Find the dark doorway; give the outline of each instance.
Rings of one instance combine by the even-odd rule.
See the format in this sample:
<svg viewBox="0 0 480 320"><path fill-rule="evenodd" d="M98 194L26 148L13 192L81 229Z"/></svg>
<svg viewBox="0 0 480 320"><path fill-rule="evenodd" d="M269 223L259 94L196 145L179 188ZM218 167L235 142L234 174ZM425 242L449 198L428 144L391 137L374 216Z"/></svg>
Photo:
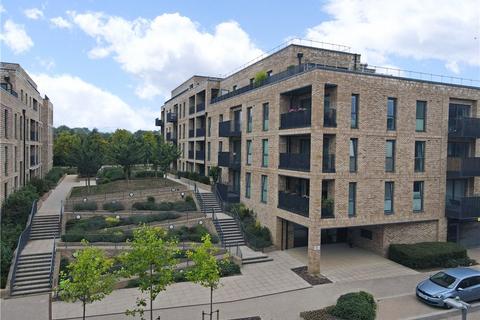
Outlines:
<svg viewBox="0 0 480 320"><path fill-rule="evenodd" d="M321 244L326 244L343 243L347 242L348 234L347 228L335 228L333 229L325 229L321 231Z"/></svg>

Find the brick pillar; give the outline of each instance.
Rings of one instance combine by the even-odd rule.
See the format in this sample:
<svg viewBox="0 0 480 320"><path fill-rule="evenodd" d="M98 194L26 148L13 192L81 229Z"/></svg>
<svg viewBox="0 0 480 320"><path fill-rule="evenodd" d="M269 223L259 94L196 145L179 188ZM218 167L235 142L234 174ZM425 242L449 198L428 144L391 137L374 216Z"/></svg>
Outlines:
<svg viewBox="0 0 480 320"><path fill-rule="evenodd" d="M290 222L286 225L288 225L287 230L287 235L286 235L288 240L287 241L286 245L286 249L290 249L294 247L294 227L293 223Z"/></svg>
<svg viewBox="0 0 480 320"><path fill-rule="evenodd" d="M308 272L312 274L320 274L321 244L321 230L319 226L309 227L308 242Z"/></svg>

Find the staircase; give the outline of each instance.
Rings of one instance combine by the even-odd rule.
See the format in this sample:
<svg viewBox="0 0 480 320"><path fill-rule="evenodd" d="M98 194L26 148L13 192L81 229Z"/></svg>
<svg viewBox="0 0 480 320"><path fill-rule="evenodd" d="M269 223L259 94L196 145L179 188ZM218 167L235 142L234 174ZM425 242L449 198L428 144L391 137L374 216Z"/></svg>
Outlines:
<svg viewBox="0 0 480 320"><path fill-rule="evenodd" d="M212 209L215 213L219 213L222 212L222 209L216 198L214 194L209 192L204 192L206 193L195 193L196 197L197 200L201 208L202 212L204 212L208 214L212 214Z"/></svg>
<svg viewBox="0 0 480 320"><path fill-rule="evenodd" d="M38 240L58 238L60 230L59 219L59 215L38 215L33 218L32 225L29 240Z"/></svg>
<svg viewBox="0 0 480 320"><path fill-rule="evenodd" d="M245 245L244 239L240 229L236 221L232 218L223 218L214 220L214 224L217 231L219 235L223 233L223 243L225 247L236 246L240 246Z"/></svg>
<svg viewBox="0 0 480 320"><path fill-rule="evenodd" d="M52 253L38 253L34 254L22 254L19 258L13 286L11 289L11 296L42 293L51 291L51 280L50 275L51 271Z"/></svg>

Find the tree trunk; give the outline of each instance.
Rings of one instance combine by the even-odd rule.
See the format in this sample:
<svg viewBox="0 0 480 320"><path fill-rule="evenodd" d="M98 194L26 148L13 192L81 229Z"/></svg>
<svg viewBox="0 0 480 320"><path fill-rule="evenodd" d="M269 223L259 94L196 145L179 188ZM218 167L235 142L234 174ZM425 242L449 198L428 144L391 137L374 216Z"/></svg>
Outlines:
<svg viewBox="0 0 480 320"><path fill-rule="evenodd" d="M152 283L153 267L151 263L150 266L150 320L153 320L153 303L152 294L153 290L152 285L153 285Z"/></svg>
<svg viewBox="0 0 480 320"><path fill-rule="evenodd" d="M86 318L86 313L85 315L86 311L86 305L85 301L81 302L83 303L83 318L82 316L83 320L87 319Z"/></svg>
<svg viewBox="0 0 480 320"><path fill-rule="evenodd" d="M213 287L210 287L211 291L210 298L210 320L214 319L212 318L213 316Z"/></svg>

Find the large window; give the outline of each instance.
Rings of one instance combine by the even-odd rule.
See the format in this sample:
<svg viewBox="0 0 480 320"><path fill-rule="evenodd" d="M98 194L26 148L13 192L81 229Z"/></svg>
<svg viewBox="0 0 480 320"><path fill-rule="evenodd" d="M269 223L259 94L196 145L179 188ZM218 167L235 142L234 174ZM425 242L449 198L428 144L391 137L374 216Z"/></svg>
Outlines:
<svg viewBox="0 0 480 320"><path fill-rule="evenodd" d="M247 132L252 132L253 122L252 107L248 107L247 110Z"/></svg>
<svg viewBox="0 0 480 320"><path fill-rule="evenodd" d="M268 167L269 163L269 150L268 139L263 139L262 142L262 167Z"/></svg>
<svg viewBox="0 0 480 320"><path fill-rule="evenodd" d="M6 145L4 148L4 175L7 176L8 176L8 148Z"/></svg>
<svg viewBox="0 0 480 320"><path fill-rule="evenodd" d="M247 165L251 165L252 163L252 156L253 158L252 152L253 154L252 146L252 142L251 140L247 140L246 144L247 152L247 156L246 163Z"/></svg>
<svg viewBox="0 0 480 320"><path fill-rule="evenodd" d="M207 161L210 161L211 159L211 142L207 142Z"/></svg>
<svg viewBox="0 0 480 320"><path fill-rule="evenodd" d="M386 152L385 167L385 171L388 172L393 172L395 169L395 140L387 140L386 143Z"/></svg>
<svg viewBox="0 0 480 320"><path fill-rule="evenodd" d="M413 187L413 211L415 212L419 212L423 211L423 198L424 190L423 192L424 186L424 182L422 181L415 181Z"/></svg>
<svg viewBox="0 0 480 320"><path fill-rule="evenodd" d="M348 212L349 217L352 217L356 215L356 191L357 183L355 182L350 182L349 185Z"/></svg>
<svg viewBox="0 0 480 320"><path fill-rule="evenodd" d="M424 172L425 170L424 166L425 160L425 141L415 141L415 159L414 166L415 172Z"/></svg>
<svg viewBox="0 0 480 320"><path fill-rule="evenodd" d="M394 98L388 98L387 105L387 130L396 130L396 116L397 100Z"/></svg>
<svg viewBox="0 0 480 320"><path fill-rule="evenodd" d="M4 136L7 140L9 138L8 135L8 111L6 108L4 111Z"/></svg>
<svg viewBox="0 0 480 320"><path fill-rule="evenodd" d="M208 117L207 122L207 136L210 137L211 135L211 117Z"/></svg>
<svg viewBox="0 0 480 320"><path fill-rule="evenodd" d="M388 181L390 182L385 182L384 201L384 213L389 214L393 213L394 209L394 182Z"/></svg>
<svg viewBox="0 0 480 320"><path fill-rule="evenodd" d="M359 95L357 94L352 94L351 99L351 128L358 128L358 124L359 108Z"/></svg>
<svg viewBox="0 0 480 320"><path fill-rule="evenodd" d="M247 172L245 177L246 181L245 188L245 196L246 198L250 198L251 196L251 173Z"/></svg>
<svg viewBox="0 0 480 320"><path fill-rule="evenodd" d="M262 109L263 117L263 122L262 127L263 131L268 131L269 129L269 103L264 103L263 106L263 111Z"/></svg>
<svg viewBox="0 0 480 320"><path fill-rule="evenodd" d="M261 178L261 202L263 203L267 203L268 193L268 178L266 175L262 175Z"/></svg>
<svg viewBox="0 0 480 320"><path fill-rule="evenodd" d="M425 131L426 123L426 108L427 104L426 101L417 101L416 104L416 130L417 132L421 132Z"/></svg>
<svg viewBox="0 0 480 320"><path fill-rule="evenodd" d="M349 164L350 172L356 172L357 170L358 147L358 139L356 138L351 138L350 141L349 151L350 155L350 159Z"/></svg>

